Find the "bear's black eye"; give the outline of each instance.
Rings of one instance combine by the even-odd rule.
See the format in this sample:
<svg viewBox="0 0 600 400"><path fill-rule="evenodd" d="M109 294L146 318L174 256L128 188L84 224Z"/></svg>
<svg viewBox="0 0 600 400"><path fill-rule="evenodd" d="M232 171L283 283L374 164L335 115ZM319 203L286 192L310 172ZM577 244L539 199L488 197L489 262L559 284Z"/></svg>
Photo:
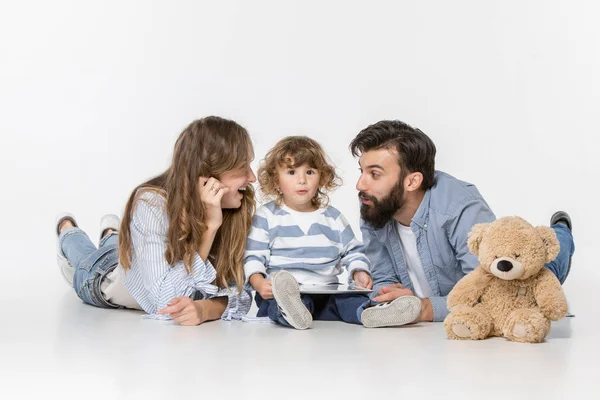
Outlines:
<svg viewBox="0 0 600 400"><path fill-rule="evenodd" d="M520 256L520 254L516 254L516 252L514 255L517 260Z"/></svg>

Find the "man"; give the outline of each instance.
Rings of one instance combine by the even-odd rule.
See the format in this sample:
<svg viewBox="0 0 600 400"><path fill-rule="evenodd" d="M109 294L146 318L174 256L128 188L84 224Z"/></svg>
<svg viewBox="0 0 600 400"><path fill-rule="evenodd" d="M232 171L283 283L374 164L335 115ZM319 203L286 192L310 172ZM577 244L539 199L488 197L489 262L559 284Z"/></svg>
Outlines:
<svg viewBox="0 0 600 400"><path fill-rule="evenodd" d="M361 175L356 185L361 203L361 229L367 257L371 260L374 285L372 297L375 302L389 302L402 296L414 295L421 298L421 313L418 321L443 321L449 312L446 305L446 297L457 282L477 266L477 257L470 253L467 244L468 234L474 224L494 221L496 217L475 186L434 169L436 146L423 132L399 121L381 121L360 132L349 146L352 154L359 157ZM546 265L563 284L568 274L574 249L571 220L567 213L560 211L552 216L550 224L557 234L561 249L557 258Z"/></svg>

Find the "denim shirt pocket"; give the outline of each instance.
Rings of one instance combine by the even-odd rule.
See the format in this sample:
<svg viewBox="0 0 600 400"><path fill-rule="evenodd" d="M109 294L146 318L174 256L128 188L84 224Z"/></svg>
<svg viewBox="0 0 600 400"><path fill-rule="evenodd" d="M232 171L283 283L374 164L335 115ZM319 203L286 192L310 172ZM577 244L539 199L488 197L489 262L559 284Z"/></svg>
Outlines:
<svg viewBox="0 0 600 400"><path fill-rule="evenodd" d="M446 293L446 287L449 282L452 281L451 275L451 270L455 267L456 261L449 243L448 243L447 238L438 232L429 230L427 236L427 245L438 286L440 293L443 297Z"/></svg>
<svg viewBox="0 0 600 400"><path fill-rule="evenodd" d="M456 263L456 259L453 254L452 250L447 242L445 244L442 240L446 238L435 237L436 242L434 246L430 248L434 265L439 269L445 270L452 266Z"/></svg>

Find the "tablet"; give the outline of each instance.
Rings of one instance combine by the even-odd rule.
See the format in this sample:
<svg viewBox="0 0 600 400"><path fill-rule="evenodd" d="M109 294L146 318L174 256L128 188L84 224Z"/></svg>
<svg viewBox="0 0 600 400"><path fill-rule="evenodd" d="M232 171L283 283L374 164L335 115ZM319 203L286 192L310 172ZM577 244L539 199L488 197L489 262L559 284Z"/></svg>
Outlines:
<svg viewBox="0 0 600 400"><path fill-rule="evenodd" d="M373 291L353 284L348 284L334 283L332 284L299 284L300 294L346 294L350 293L359 294L367 294Z"/></svg>

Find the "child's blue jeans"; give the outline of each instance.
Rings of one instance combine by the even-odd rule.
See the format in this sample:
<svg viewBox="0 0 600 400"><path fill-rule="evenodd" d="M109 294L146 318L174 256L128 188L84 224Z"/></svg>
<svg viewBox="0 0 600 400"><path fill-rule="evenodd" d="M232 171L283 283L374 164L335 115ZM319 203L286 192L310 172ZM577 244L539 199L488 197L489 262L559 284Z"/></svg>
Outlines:
<svg viewBox="0 0 600 400"><path fill-rule="evenodd" d="M359 294L317 295L311 295L301 294L302 301L312 315L314 320L335 321L341 321L354 324L362 324L360 316L365 307L370 301L368 296ZM255 300L258 307L257 317L268 317L272 320L284 326L290 326L280 312L275 299L264 300L257 291L255 296Z"/></svg>

